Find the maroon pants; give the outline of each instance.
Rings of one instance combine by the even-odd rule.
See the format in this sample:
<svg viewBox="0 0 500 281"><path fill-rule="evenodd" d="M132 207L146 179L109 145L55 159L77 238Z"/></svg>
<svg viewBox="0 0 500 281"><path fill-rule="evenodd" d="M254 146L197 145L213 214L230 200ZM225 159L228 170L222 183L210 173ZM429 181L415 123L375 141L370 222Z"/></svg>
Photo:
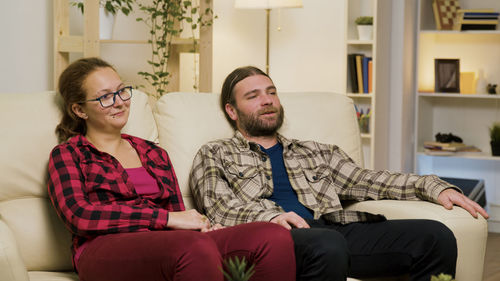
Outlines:
<svg viewBox="0 0 500 281"><path fill-rule="evenodd" d="M245 224L205 233L186 230L156 231L104 235L97 238L88 245L80 256L78 263L79 274L81 281L124 281L195 280L224 280L221 269L223 260L236 256L243 257L251 264L255 264L255 273L250 280L295 280L295 266L294 245L289 231L281 226L270 223L257 222Z"/></svg>

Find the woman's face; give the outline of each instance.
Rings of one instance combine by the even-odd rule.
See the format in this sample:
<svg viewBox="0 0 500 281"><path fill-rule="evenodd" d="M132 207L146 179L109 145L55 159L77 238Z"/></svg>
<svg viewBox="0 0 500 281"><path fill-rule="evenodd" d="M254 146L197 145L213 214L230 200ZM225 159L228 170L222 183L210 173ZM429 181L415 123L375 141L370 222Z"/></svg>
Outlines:
<svg viewBox="0 0 500 281"><path fill-rule="evenodd" d="M99 101L88 101L81 105L81 109L84 113L84 118L87 125L87 132L94 131L115 133L123 128L127 122L129 114L130 100L123 101L118 95L115 95L115 103L111 106L107 107L103 107ZM111 68L107 67L105 68L99 68L91 73L85 80L83 83L83 87L86 92L86 100L90 100L95 99L107 94L116 92L125 86L116 72Z"/></svg>

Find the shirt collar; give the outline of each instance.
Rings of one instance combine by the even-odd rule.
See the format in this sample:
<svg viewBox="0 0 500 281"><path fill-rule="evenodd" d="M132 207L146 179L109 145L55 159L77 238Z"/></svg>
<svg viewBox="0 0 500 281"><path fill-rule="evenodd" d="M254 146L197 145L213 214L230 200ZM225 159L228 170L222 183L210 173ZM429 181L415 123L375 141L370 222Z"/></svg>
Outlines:
<svg viewBox="0 0 500 281"><path fill-rule="evenodd" d="M145 152L149 152L153 148L151 146L147 144L147 141L137 141L137 138L127 134L121 134L121 138L128 140L135 149L141 151ZM95 147L84 135L80 134L69 139L69 143L77 145L75 146L83 147L87 147L95 150L101 153L103 153Z"/></svg>
<svg viewBox="0 0 500 281"><path fill-rule="evenodd" d="M241 133L240 131L236 130L234 135L233 137L233 141L240 150L245 150L260 151L260 148L258 144L253 142L248 141ZM277 135L278 143L279 141L282 145L284 149L290 148L293 144L293 142L285 137L278 133Z"/></svg>

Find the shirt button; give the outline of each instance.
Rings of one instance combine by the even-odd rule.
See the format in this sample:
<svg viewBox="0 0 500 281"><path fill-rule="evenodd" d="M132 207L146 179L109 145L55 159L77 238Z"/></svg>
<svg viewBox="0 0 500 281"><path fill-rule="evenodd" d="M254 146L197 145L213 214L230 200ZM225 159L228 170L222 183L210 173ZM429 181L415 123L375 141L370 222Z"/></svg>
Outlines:
<svg viewBox="0 0 500 281"><path fill-rule="evenodd" d="M239 176L242 177L243 177L243 173L241 172L239 172Z"/></svg>
<svg viewBox="0 0 500 281"><path fill-rule="evenodd" d="M271 179L271 176L267 175L266 174L266 179L269 180Z"/></svg>
<svg viewBox="0 0 500 281"><path fill-rule="evenodd" d="M314 179L312 180L317 180L319 178L316 176L311 177Z"/></svg>
<svg viewBox="0 0 500 281"><path fill-rule="evenodd" d="M264 155L261 159L264 163L267 159Z"/></svg>

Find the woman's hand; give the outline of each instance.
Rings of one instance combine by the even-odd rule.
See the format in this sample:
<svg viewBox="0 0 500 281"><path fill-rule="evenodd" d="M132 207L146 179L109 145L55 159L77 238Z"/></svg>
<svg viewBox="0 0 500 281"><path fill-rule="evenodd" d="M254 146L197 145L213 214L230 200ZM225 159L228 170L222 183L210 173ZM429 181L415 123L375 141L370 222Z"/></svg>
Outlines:
<svg viewBox="0 0 500 281"><path fill-rule="evenodd" d="M199 230L203 232L207 232L223 228L220 224L218 224L211 226L210 222L206 216L202 215L192 208L191 210L182 211L174 212L169 212L169 218L167 223L167 227L174 229L195 230Z"/></svg>

